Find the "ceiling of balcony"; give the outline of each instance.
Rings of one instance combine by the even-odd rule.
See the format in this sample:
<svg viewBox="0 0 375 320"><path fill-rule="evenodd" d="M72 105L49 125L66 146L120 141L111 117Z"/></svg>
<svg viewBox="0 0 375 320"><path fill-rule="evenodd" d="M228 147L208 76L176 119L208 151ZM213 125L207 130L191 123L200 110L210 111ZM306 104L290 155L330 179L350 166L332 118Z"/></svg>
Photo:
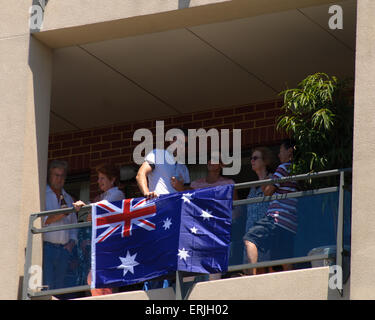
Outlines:
<svg viewBox="0 0 375 320"><path fill-rule="evenodd" d="M323 72L340 77L354 76L356 0L340 1L344 14L344 30L330 30L328 26L328 6L312 7L253 17L174 30L57 49L54 52L50 128L51 133L102 126L115 123L148 119L274 99L281 90L294 86L307 75L317 72Z"/></svg>

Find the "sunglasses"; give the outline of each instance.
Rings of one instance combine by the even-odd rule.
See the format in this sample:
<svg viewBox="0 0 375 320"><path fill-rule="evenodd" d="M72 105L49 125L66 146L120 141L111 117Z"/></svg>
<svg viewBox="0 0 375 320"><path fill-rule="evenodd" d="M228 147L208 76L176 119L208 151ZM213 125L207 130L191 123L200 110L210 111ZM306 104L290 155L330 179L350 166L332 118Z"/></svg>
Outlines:
<svg viewBox="0 0 375 320"><path fill-rule="evenodd" d="M253 159L255 161L259 159L261 159L261 157L255 156L254 156L250 158L251 162Z"/></svg>

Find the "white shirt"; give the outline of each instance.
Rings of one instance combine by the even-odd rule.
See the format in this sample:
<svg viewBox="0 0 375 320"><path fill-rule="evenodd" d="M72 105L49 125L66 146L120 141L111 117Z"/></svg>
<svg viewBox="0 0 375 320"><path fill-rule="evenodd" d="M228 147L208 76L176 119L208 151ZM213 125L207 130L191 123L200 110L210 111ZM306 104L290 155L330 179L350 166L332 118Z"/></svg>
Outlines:
<svg viewBox="0 0 375 320"><path fill-rule="evenodd" d="M161 194L167 194L177 192L171 185L171 179L173 176L179 179L183 179L185 185L190 183L190 178L188 168L183 164L177 163L172 154L166 150L160 149L154 149L153 151L146 155L145 159L148 163L154 167L152 171L148 176L148 183L150 192L155 192L160 195Z"/></svg>
<svg viewBox="0 0 375 320"><path fill-rule="evenodd" d="M69 230L65 230L49 232L43 234L43 241L50 242L56 244L65 244L69 242L69 240L73 240L77 241L77 229L71 229ZM59 200L49 185L47 185L46 192L46 210L52 210L61 209L60 205ZM72 224L77 223L77 217L75 212L72 213L62 218L62 219L53 223L46 225L45 222L47 220L48 216L43 217L42 224L43 222L43 227L50 226L58 226L68 224ZM66 202L68 207L73 207L73 201L70 195L62 188L62 193Z"/></svg>

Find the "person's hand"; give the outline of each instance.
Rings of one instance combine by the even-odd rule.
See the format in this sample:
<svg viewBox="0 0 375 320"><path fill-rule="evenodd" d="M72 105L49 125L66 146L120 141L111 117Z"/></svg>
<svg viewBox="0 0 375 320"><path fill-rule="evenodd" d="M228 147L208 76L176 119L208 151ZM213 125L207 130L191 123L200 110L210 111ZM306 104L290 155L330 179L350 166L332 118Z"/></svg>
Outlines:
<svg viewBox="0 0 375 320"><path fill-rule="evenodd" d="M171 180L171 184L174 189L178 191L184 191L184 181L180 175L180 179L175 178L177 177L172 177Z"/></svg>
<svg viewBox="0 0 375 320"><path fill-rule="evenodd" d="M73 203L73 206L76 212L78 212L82 207L86 205L83 201L79 200L78 201Z"/></svg>
<svg viewBox="0 0 375 320"><path fill-rule="evenodd" d="M145 198L147 199L151 199L159 197L159 195L155 192L146 192L144 195Z"/></svg>

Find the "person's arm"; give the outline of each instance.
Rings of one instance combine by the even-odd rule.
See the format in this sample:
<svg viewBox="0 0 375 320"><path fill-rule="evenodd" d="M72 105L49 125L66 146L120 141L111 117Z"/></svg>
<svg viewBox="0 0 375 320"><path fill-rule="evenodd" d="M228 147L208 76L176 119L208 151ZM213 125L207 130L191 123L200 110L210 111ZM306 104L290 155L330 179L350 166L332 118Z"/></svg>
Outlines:
<svg viewBox="0 0 375 320"><path fill-rule="evenodd" d="M156 197L159 195L155 192L150 192L148 187L147 178L148 174L152 173L152 168L150 164L146 161L145 161L141 166L138 171L136 178L137 184L140 190L144 197L148 199Z"/></svg>
<svg viewBox="0 0 375 320"><path fill-rule="evenodd" d="M273 195L276 190L277 189L275 185L264 185L266 186L262 186L262 190L265 196L269 196Z"/></svg>
<svg viewBox="0 0 375 320"><path fill-rule="evenodd" d="M47 218L44 222L45 225L48 225L61 220L62 219L66 216L70 214L68 213L64 214L57 214L49 216Z"/></svg>

